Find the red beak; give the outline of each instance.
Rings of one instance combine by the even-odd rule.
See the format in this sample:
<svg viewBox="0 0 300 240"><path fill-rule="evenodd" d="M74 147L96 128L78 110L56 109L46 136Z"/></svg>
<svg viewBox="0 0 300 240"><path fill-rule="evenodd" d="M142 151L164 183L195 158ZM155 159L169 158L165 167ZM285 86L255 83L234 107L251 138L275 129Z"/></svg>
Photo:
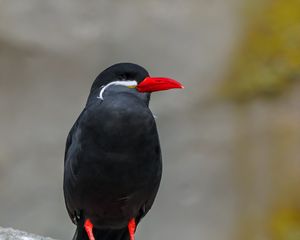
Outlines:
<svg viewBox="0 0 300 240"><path fill-rule="evenodd" d="M143 81L138 84L136 88L139 92L151 92L160 91L177 88L184 88L182 84L174 80L169 78L157 77L146 77Z"/></svg>

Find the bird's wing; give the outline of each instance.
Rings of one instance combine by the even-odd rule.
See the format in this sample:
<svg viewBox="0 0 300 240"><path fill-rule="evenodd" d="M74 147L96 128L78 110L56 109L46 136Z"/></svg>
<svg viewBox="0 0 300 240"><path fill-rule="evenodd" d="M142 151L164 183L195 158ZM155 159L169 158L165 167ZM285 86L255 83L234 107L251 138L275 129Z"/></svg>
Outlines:
<svg viewBox="0 0 300 240"><path fill-rule="evenodd" d="M64 159L64 163L66 166L66 161L68 157L68 153L71 145L72 144L73 136L76 131L78 128L78 123L81 117L86 110L86 107L81 113L73 125L70 131L69 132L66 142L65 152ZM76 213L76 211L71 205L71 203L69 195L65 185L64 184L64 189L65 203L68 213L73 223L76 224L76 221L79 216L79 213Z"/></svg>
<svg viewBox="0 0 300 240"><path fill-rule="evenodd" d="M157 194L160 184L160 178L159 180L154 187L150 197L147 200L143 206L142 209L140 209L139 213L135 220L136 220L137 225L138 224L142 218L146 215L151 208L153 204Z"/></svg>
<svg viewBox="0 0 300 240"><path fill-rule="evenodd" d="M75 210L71 207L69 199L69 195L65 185L64 186L64 195L65 203L69 216L74 224L76 224L76 214ZM72 142L72 136L76 128L76 126L77 120L71 129L69 133L67 138L65 152L64 163L66 166L66 161L69 148L71 146Z"/></svg>
<svg viewBox="0 0 300 240"><path fill-rule="evenodd" d="M78 127L78 123L81 117L84 113L86 110L86 109L85 107L73 125L67 137L65 149L64 162L65 163L67 158L67 154L70 146L71 146L72 142L72 138L74 133L77 129Z"/></svg>

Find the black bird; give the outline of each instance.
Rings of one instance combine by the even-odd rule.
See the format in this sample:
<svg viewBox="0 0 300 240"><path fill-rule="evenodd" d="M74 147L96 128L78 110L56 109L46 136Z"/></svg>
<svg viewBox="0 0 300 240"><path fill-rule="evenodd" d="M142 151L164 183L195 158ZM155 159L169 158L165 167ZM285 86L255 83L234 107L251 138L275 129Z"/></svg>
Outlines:
<svg viewBox="0 0 300 240"><path fill-rule="evenodd" d="M161 152L155 120L148 106L151 92L176 88L184 88L181 84L174 80L168 78L150 77L147 71L139 65L128 63L120 63L112 66L100 73L92 85L86 106L71 129L67 138L64 163L64 192L66 207L70 217L77 227L73 240L129 240L133 240L136 227L140 220L150 209L156 196L160 183L162 171Z"/></svg>

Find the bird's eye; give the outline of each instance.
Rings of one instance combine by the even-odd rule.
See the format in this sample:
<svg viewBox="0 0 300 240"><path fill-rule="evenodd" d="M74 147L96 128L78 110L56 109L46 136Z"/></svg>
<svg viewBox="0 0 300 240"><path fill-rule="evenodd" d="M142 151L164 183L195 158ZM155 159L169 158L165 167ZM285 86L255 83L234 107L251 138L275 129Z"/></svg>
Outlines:
<svg viewBox="0 0 300 240"><path fill-rule="evenodd" d="M127 79L125 74L121 74L119 77L120 80L124 80Z"/></svg>

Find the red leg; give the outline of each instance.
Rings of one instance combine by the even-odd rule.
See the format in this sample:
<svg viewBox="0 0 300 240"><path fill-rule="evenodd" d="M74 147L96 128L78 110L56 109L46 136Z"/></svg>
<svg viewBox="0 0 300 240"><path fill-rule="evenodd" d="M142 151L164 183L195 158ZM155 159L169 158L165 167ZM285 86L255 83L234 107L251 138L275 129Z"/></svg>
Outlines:
<svg viewBox="0 0 300 240"><path fill-rule="evenodd" d="M84 227L86 231L89 238L89 240L95 240L95 238L93 234L93 225L89 219L86 219L85 224L84 222Z"/></svg>
<svg viewBox="0 0 300 240"><path fill-rule="evenodd" d="M128 227L130 238L130 240L134 240L134 235L136 227L135 219L133 218L129 221L128 226Z"/></svg>

